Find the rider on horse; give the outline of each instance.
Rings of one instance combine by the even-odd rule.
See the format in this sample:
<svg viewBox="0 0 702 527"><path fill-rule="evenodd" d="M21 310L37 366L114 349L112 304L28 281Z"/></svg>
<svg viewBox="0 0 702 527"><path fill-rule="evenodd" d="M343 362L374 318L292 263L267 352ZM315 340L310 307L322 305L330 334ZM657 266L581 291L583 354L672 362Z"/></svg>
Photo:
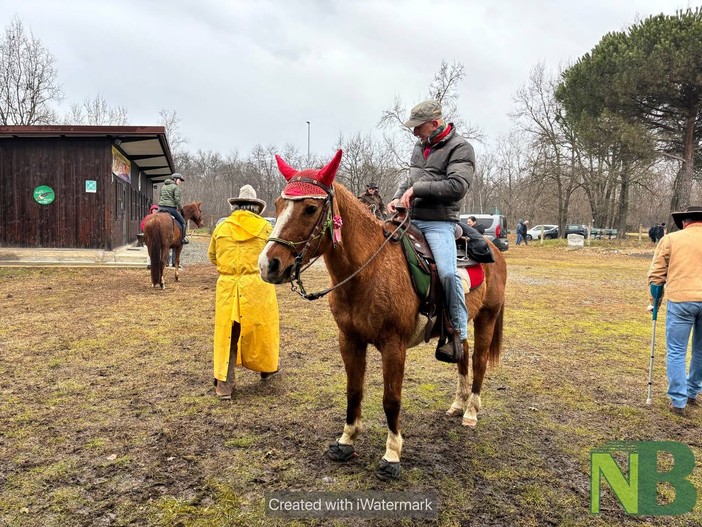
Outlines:
<svg viewBox="0 0 702 527"><path fill-rule="evenodd" d="M181 213L183 207L182 203L181 192L179 186L184 180L183 176L178 173L174 173L170 178L165 180L160 195L158 204L160 209L168 211L178 222L180 226L182 237L181 243L185 244L189 243L186 237L186 223Z"/></svg>

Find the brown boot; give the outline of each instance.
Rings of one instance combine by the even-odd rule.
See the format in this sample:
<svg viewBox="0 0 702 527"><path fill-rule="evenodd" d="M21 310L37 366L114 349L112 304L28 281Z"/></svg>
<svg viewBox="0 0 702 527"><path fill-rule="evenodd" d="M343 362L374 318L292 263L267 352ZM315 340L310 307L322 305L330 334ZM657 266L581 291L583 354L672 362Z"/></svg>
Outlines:
<svg viewBox="0 0 702 527"><path fill-rule="evenodd" d="M234 344L230 349L230 354L227 375L226 381L222 381L215 378L214 382L216 395L222 400L231 400L233 391L235 386L235 372L237 356L236 340Z"/></svg>
<svg viewBox="0 0 702 527"><path fill-rule="evenodd" d="M442 345L437 347L435 354L435 358L440 361L450 363L458 363L461 359L463 355L463 347L464 341L460 339L460 335L457 332Z"/></svg>

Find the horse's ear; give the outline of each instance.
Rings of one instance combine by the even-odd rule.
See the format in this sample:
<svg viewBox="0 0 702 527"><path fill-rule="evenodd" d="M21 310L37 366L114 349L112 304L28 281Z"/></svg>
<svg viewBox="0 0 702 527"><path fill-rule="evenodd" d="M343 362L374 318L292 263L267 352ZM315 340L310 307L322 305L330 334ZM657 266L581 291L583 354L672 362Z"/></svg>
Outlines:
<svg viewBox="0 0 702 527"><path fill-rule="evenodd" d="M325 166L320 170L316 178L318 181L330 187L334 179L337 171L339 167L342 155L342 151L343 150L339 149L332 160Z"/></svg>
<svg viewBox="0 0 702 527"><path fill-rule="evenodd" d="M276 154L275 157L279 170L286 180L288 181L297 174L298 171L288 165L280 156Z"/></svg>

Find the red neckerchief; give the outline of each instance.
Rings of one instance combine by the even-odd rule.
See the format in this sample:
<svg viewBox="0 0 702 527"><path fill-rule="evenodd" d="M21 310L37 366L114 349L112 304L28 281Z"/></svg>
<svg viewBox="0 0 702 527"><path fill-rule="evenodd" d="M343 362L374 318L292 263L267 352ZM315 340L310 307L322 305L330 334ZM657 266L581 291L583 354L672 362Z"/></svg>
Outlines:
<svg viewBox="0 0 702 527"><path fill-rule="evenodd" d="M448 135L452 129L450 122L446 127L445 130L432 139L430 141L430 145L426 147L423 152L423 156L425 160L426 160L431 152L433 146L434 146L444 139Z"/></svg>

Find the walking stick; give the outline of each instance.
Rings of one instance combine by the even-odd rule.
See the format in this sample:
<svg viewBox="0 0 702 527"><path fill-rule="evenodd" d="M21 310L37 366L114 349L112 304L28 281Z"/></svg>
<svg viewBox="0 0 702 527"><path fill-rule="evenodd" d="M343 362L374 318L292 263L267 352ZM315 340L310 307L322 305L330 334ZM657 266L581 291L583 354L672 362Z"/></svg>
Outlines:
<svg viewBox="0 0 702 527"><path fill-rule="evenodd" d="M650 286L650 292L653 299L652 322L653 320L652 328L651 351L650 355L649 370L648 387L646 404L651 406L652 402L653 365L654 360L655 338L657 317L658 311L663 294L664 286L651 283Z"/></svg>

